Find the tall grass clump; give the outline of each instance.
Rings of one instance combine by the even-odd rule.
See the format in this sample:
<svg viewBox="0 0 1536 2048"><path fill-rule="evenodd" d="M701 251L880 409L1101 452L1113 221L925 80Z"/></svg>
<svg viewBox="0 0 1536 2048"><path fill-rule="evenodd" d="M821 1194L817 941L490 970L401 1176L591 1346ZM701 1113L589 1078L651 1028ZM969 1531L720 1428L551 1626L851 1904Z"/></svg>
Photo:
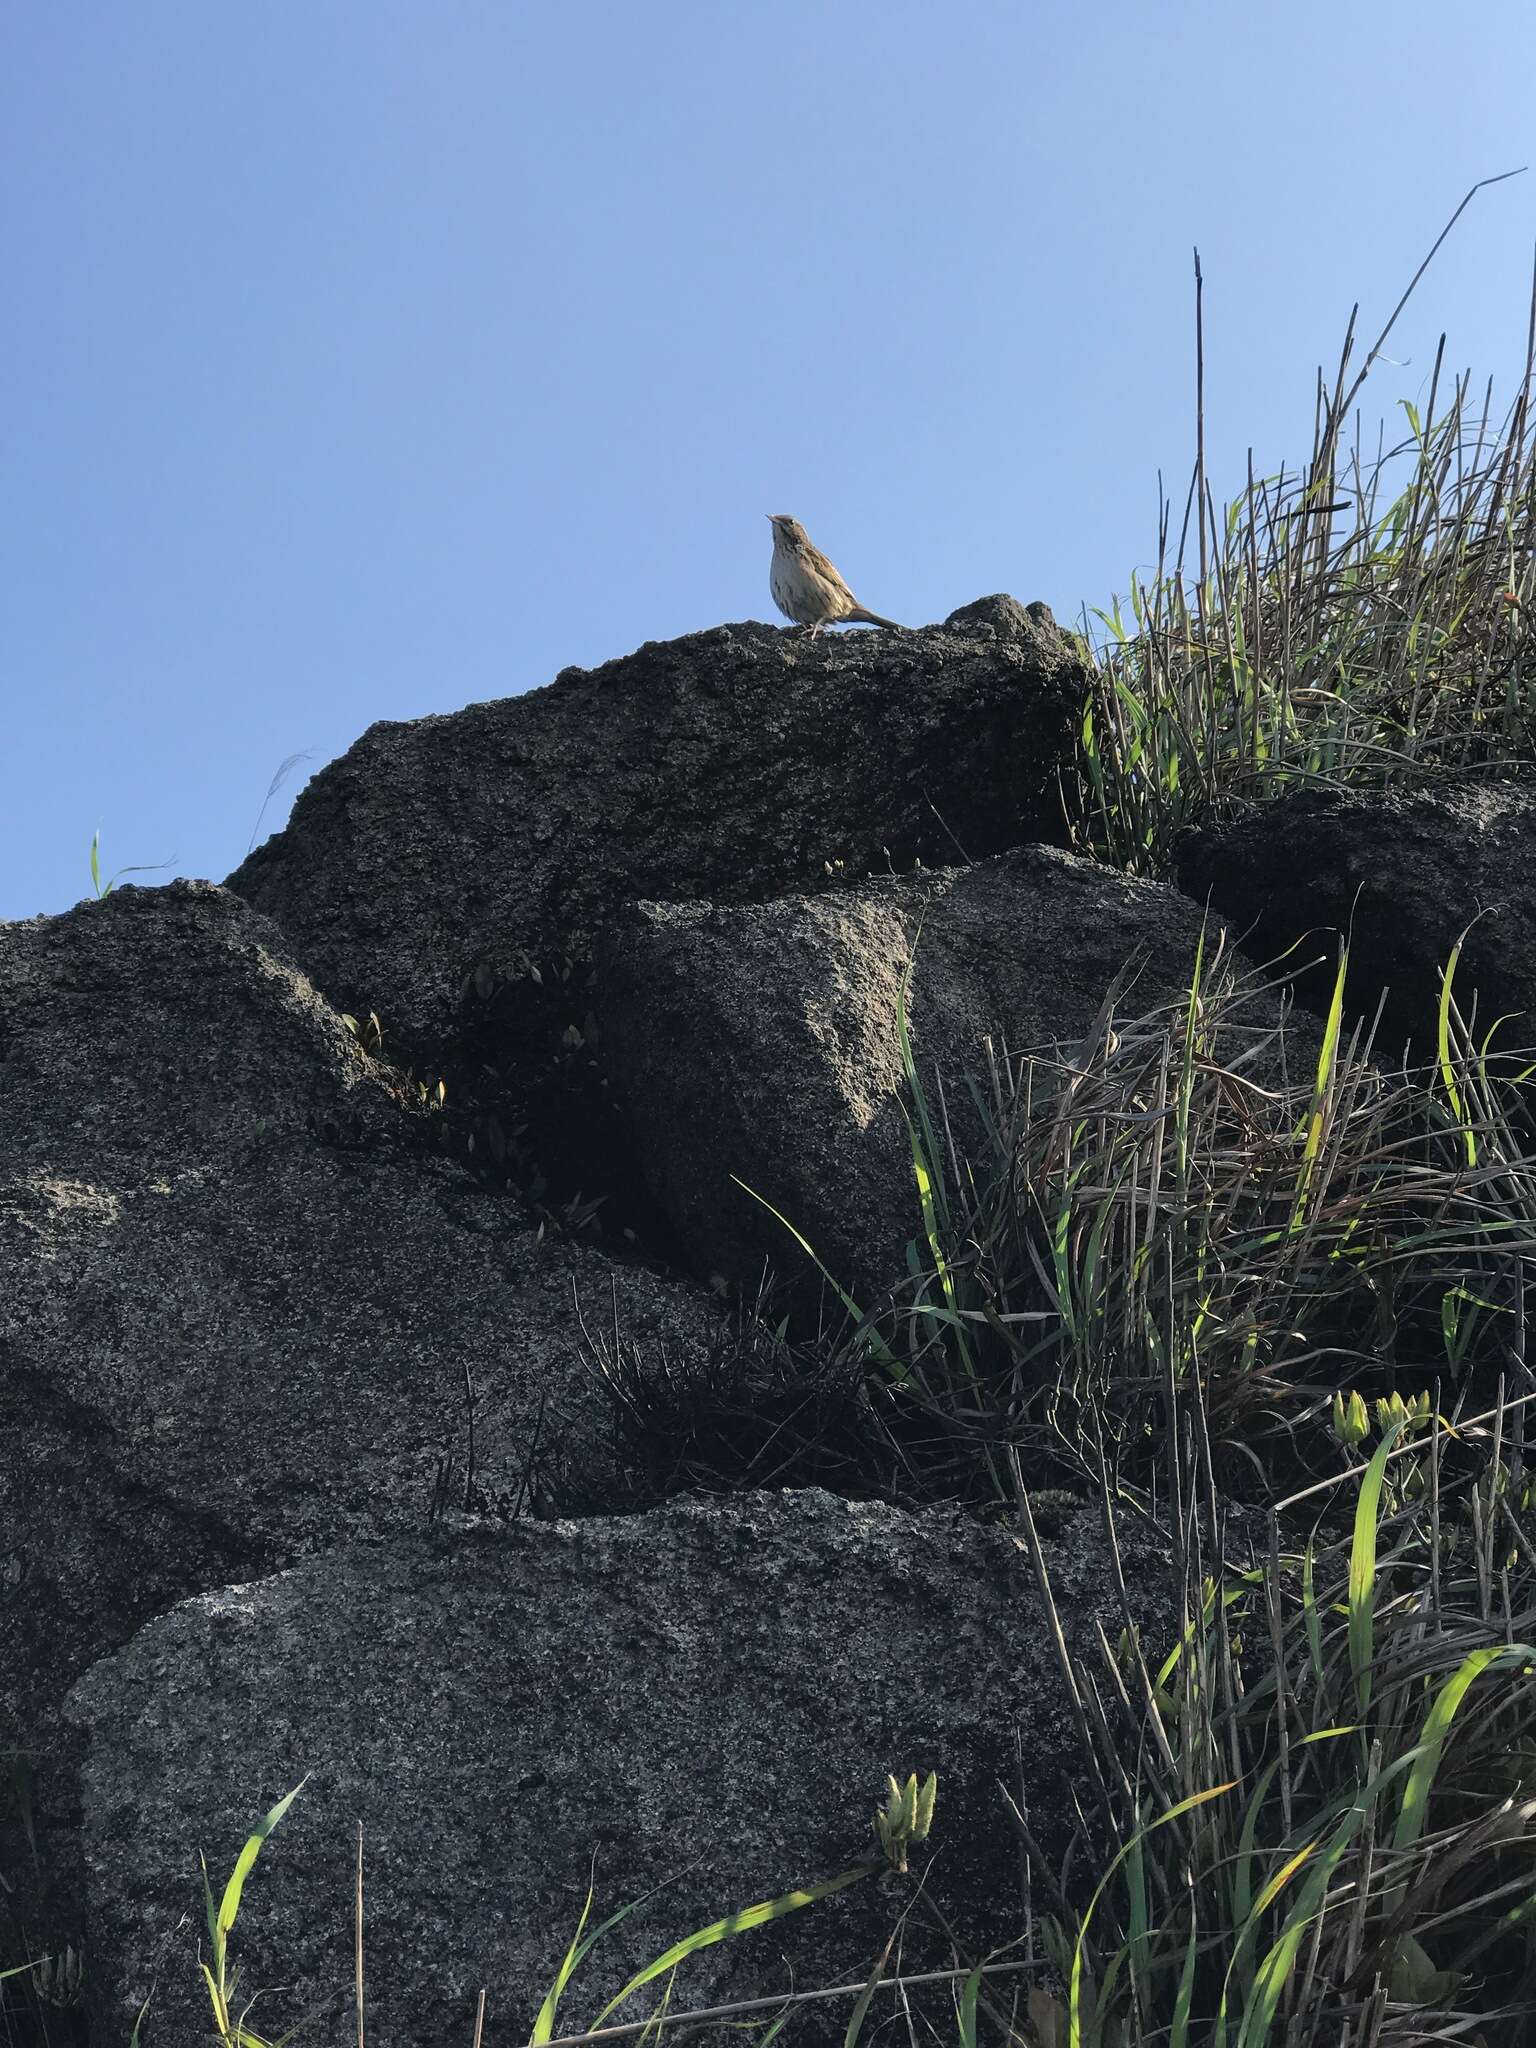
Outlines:
<svg viewBox="0 0 1536 2048"><path fill-rule="evenodd" d="M1361 358L1353 315L1333 377L1318 374L1312 454L1298 469L1248 477L1230 503L1218 504L1205 473L1202 343L1198 457L1178 531L1164 502L1153 570L1089 622L1097 669L1080 741L1081 788L1072 794L1080 843L1112 864L1152 876L1168 873L1176 836L1232 800L1261 799L1316 781L1376 787L1431 769L1488 774L1536 755L1536 568L1536 432L1530 411L1536 313L1534 293L1525 372L1512 401L1498 408L1492 387L1446 371L1442 338L1422 406L1402 400L1397 432L1366 444L1354 402L1398 314Z"/></svg>
<svg viewBox="0 0 1536 2048"><path fill-rule="evenodd" d="M1331 1399L1342 1385L1377 1395L1442 1387L1449 1402L1505 1378L1524 1391L1528 1289L1536 1268L1536 1164L1527 1155L1524 1066L1496 1056L1463 1018L1447 968L1438 1059L1420 1071L1376 1065L1369 1029L1344 1029L1347 956L1341 954L1327 1022L1297 1024L1214 943L1199 957L1186 997L1137 1013L1114 988L1081 1043L1022 1056L1001 1045L963 1103L922 1079L905 1036L914 1160L924 1231L911 1250L908 1282L852 1330L904 1444L923 1438L938 1465L1005 1496L1000 1459L1009 1448L1040 1449L1136 1484L1159 1469L1155 1448L1192 1386L1229 1486L1248 1477L1259 1496L1301 1462L1332 1470Z"/></svg>
<svg viewBox="0 0 1536 2048"><path fill-rule="evenodd" d="M1092 1668L1063 1659L1081 1709L1083 1834L1096 1848L1095 1873L1050 1933L1062 1985L1055 2041L1077 2048L1261 2048L1262 2043L1382 2048L1456 2041L1515 2048L1536 2029L1536 1575L1519 1414L1499 1406L1483 1432L1476 1472L1450 1484L1443 1424L1412 1436L1413 1419L1389 1419L1368 1464L1352 1472L1352 1521L1342 1539L1286 1545L1272 1516L1269 1555L1247 1571L1221 1566L1210 1525L1191 1511L1175 1524L1175 1570L1184 1577L1184 1628L1170 1650L1149 1660L1132 1630ZM1179 1452L1169 1494L1194 1500L1198 1470Z"/></svg>

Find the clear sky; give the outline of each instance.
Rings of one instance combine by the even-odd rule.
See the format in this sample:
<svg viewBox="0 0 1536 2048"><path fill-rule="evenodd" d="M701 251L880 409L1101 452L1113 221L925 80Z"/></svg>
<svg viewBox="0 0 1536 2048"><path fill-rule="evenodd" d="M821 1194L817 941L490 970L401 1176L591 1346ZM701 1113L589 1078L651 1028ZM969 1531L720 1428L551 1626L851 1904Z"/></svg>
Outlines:
<svg viewBox="0 0 1536 2048"><path fill-rule="evenodd" d="M104 861L221 877L244 855L268 782L287 755L311 756L266 815L279 826L298 782L368 726L519 691L657 638L770 611L766 512L794 512L870 606L916 624L999 588L1070 614L1106 600L1155 549L1157 469L1182 490L1192 452L1191 244L1206 269L1210 464L1218 492L1305 450L1316 363L1333 358L1352 301L1372 333L1469 184L1536 158L1536 9L1531 0L1097 0L0 0L0 917L62 908L89 891L88 844L99 827ZM1481 195L1428 276L1365 395L1374 414L1421 393L1441 329L1452 359L1511 385L1522 361L1536 215L1536 171Z"/></svg>

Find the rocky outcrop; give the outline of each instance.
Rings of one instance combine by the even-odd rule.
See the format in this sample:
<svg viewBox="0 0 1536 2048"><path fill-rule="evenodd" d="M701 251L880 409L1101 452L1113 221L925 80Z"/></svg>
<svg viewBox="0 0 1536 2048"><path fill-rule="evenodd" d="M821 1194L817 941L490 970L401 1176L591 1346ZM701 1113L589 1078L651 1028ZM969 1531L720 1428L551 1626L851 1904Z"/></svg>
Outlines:
<svg viewBox="0 0 1536 2048"><path fill-rule="evenodd" d="M766 1202L799 1231L836 1279L866 1303L905 1273L905 1244L921 1231L898 1030L898 1002L910 962L910 1028L917 1066L939 1121L941 1097L962 1146L981 1137L971 1086L984 1085L990 1059L1074 1041L1089 1029L1118 973L1131 969L1118 1009L1139 1014L1186 991L1202 929L1202 911L1171 887L1128 877L1056 849L1031 846L982 864L749 906L643 903L600 958L598 1012L602 1052L656 1193L698 1266L752 1287L766 1263L790 1281L815 1275Z"/></svg>
<svg viewBox="0 0 1536 2048"><path fill-rule="evenodd" d="M0 1965L83 1936L95 2040L119 2042L157 1979L147 2040L177 2047L209 2029L196 1962L201 1849L219 1881L257 1817L308 1772L307 1786L251 1876L235 1938L247 1987L291 1987L258 2014L265 2033L349 1993L354 1824L363 1821L371 2041L463 2043L484 1984L497 2039L526 2027L578 1922L595 1850L601 1913L676 1877L588 1966L605 1989L680 1932L859 1859L887 1770L939 1769L942 1855L924 1883L974 1952L1019 1934L1016 1862L993 1781L1022 1782L1040 1836L1069 1821L1070 1725L1027 1559L1000 1526L807 1492L654 1503L683 1484L779 1471L889 1493L864 1381L778 1330L722 1333L711 1298L659 1269L663 1230L698 1269L744 1282L800 1254L733 1174L774 1204L856 1290L883 1289L917 1225L896 1019L905 972L918 1070L963 1146L977 1130L966 1078L998 1056L1077 1039L1126 970L1120 1008L1144 1012L1186 988L1202 911L1179 894L1065 854L1057 780L1077 733L1085 670L1044 609L996 598L923 631L806 639L743 625L656 647L522 698L372 732L310 784L286 829L221 888L124 889L61 917L0 928L0 1747L31 1759L0 1870ZM912 1892L882 1877L698 1959L673 2001L759 1994L866 1970ZM605 1255L552 1227L549 1189L496 1195L439 1142L447 1132L526 1156L588 1198L642 1167L664 1216L647 1257ZM1069 1637L1126 1619L1097 1523L1066 1519L1049 1561ZM747 1447L734 1466L679 1454L625 1491L626 1425L685 1438L697 1385ZM848 1434L822 1464L779 1460L784 1415L838 1413ZM1161 1640L1160 1559L1124 1535L1129 1604ZM463 1074L468 1111L378 1052L370 1011L416 1075ZM904 1960L950 1953L917 1911L906 1921ZM794 2038L842 2038L844 2008ZM598 1994L577 1986L567 2013L590 2020ZM613 1371L604 1412L591 1355ZM561 1498L595 1519L549 1520Z"/></svg>
<svg viewBox="0 0 1536 2048"><path fill-rule="evenodd" d="M471 1383L477 1484L510 1499L526 1477L536 1428L546 1452L592 1427L590 1375L582 1364L573 1304L583 1300L685 1354L705 1346L714 1315L701 1296L541 1233L517 1203L480 1192L422 1145L428 1114L415 1089L372 1061L288 960L280 934L234 895L202 883L122 890L63 916L0 928L0 1649L0 1709L12 1743L42 1752L36 1792L43 1824L63 1796L47 1768L60 1699L75 1676L184 1594L257 1575L345 1540L422 1526L442 1478L449 1499L464 1499ZM0 1866L26 1876L26 1852Z"/></svg>
<svg viewBox="0 0 1536 2048"><path fill-rule="evenodd" d="M1252 957L1268 961L1290 952L1299 996L1321 1010L1332 992L1338 933L1350 935L1349 996L1354 1015L1373 1016L1380 994L1387 996L1377 1050L1393 1057L1408 1043L1420 1057L1433 1055L1441 974L1456 943L1466 935L1454 990L1465 1012L1475 990L1483 1029L1504 1017L1503 1044L1524 1047L1536 1036L1536 784L1526 780L1377 795L1329 788L1303 792L1254 811L1237 823L1192 834L1181 849L1180 881L1194 897L1208 899L1227 917Z"/></svg>
<svg viewBox="0 0 1536 2048"><path fill-rule="evenodd" d="M749 623L650 645L593 671L567 670L547 689L405 724L377 724L301 793L287 827L232 874L229 886L282 925L294 957L330 1000L359 1015L377 1012L391 1041L439 1072L462 1024L462 1003L576 952L619 906L641 897L749 901L925 861L989 855L1021 841L1063 838L1057 773L1071 756L1087 679L1081 660L1044 610L999 597L965 608L941 628L808 638Z"/></svg>
<svg viewBox="0 0 1536 2048"><path fill-rule="evenodd" d="M208 2037L208 2002L196 1970L203 1853L219 1886L257 1817L307 1774L307 1783L250 1875L232 1942L246 1995L276 1985L253 2017L269 2038L317 2007L324 2040L351 2038L354 1856L362 1822L367 2035L376 2048L463 2048L484 1986L489 2040L524 2039L595 1885L591 1923L663 1886L605 1940L573 1980L557 2032L591 2024L606 1997L669 1943L733 1910L849 1868L875 1849L869 1821L888 1772L939 1771L935 1857L903 1940L907 1968L951 1960L926 1911L937 1907L980 1945L1014 1940L1022 1927L1018 1852L995 1781L1001 1776L1049 1840L1069 1817L1070 1716L1028 1561L1013 1537L943 1510L913 1516L812 1492L676 1503L642 1517L513 1528L464 1528L340 1552L265 1581L195 1598L152 1625L76 1687L69 1711L83 1729L93 2039L121 2041L153 1988L146 2038L164 2048L193 2048ZM670 1986L671 2011L864 1977L915 1890L913 1881L871 1877L817 1905L701 1952ZM1123 1621L1096 1510L1070 1521L1045 1553L1074 1639L1088 1644L1096 1614L1113 1637ZM805 2010L790 2031L797 2041L841 2040L850 2006ZM1158 1564L1128 1533L1125 1566L1134 1599ZM614 2018L642 2019L669 1988L659 1983Z"/></svg>

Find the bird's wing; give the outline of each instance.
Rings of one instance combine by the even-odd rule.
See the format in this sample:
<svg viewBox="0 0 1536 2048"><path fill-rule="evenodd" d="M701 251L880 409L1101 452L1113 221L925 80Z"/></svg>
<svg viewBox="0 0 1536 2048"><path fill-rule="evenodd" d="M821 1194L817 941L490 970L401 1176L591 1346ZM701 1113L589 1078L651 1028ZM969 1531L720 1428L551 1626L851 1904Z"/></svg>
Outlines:
<svg viewBox="0 0 1536 2048"><path fill-rule="evenodd" d="M828 581L854 601L852 590L834 564L813 545L806 542L806 556L808 565L815 573Z"/></svg>

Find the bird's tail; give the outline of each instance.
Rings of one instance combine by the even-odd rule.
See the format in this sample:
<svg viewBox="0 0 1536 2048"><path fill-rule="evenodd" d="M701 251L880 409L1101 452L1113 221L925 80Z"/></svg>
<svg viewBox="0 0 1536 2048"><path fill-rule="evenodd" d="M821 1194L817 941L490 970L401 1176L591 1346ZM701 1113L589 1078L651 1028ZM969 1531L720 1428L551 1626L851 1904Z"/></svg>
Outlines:
<svg viewBox="0 0 1536 2048"><path fill-rule="evenodd" d="M845 615L845 623L862 623L897 631L908 630L900 623L873 613L861 607L856 607Z"/></svg>

